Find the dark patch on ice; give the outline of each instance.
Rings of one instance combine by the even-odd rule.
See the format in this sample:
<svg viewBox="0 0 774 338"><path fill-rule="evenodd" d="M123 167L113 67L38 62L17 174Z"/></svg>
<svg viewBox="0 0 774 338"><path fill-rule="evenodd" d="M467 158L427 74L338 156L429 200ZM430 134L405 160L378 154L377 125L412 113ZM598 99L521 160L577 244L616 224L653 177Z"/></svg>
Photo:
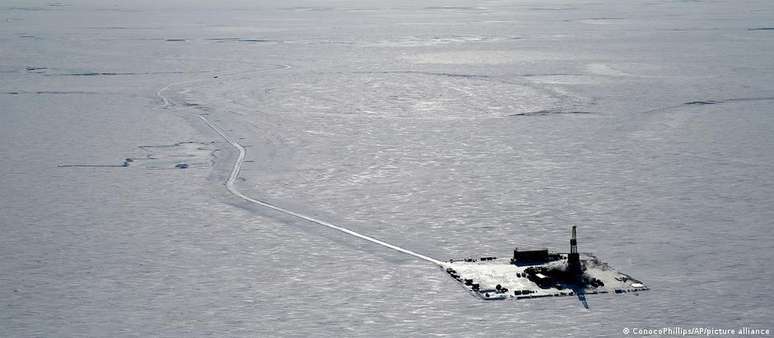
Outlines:
<svg viewBox="0 0 774 338"><path fill-rule="evenodd" d="M97 92L91 91L8 91L3 94L12 95L112 95L112 93Z"/></svg>
<svg viewBox="0 0 774 338"><path fill-rule="evenodd" d="M238 37L226 37L224 38L208 38L204 40L213 41L237 41L241 39Z"/></svg>
<svg viewBox="0 0 774 338"><path fill-rule="evenodd" d="M28 66L24 68L26 69L25 70L29 72L36 72L38 73L44 71L48 69L47 67L40 67L32 66Z"/></svg>
<svg viewBox="0 0 774 338"><path fill-rule="evenodd" d="M211 167L214 161L213 153L215 150L211 146L214 142L208 143L190 142L181 142L169 145L149 145L139 146L147 155L141 158L133 158L132 160L142 164L148 169L156 170L175 169L204 168Z"/></svg>
<svg viewBox="0 0 774 338"><path fill-rule="evenodd" d="M715 105L720 104L725 104L743 102L770 101L774 101L774 96L762 96L760 97L745 97L722 99L710 99L689 101L684 103L675 105L662 107L648 110L639 113L652 113L663 112L689 106Z"/></svg>
<svg viewBox="0 0 774 338"><path fill-rule="evenodd" d="M210 108L204 105L195 102L183 101L182 106L191 108L196 109L202 112L204 112L199 114L201 115L207 115L209 111L210 113Z"/></svg>
<svg viewBox="0 0 774 338"><path fill-rule="evenodd" d="M39 37L34 35L28 34L19 34L18 36L19 38L28 39L41 40L43 39Z"/></svg>
<svg viewBox="0 0 774 338"><path fill-rule="evenodd" d="M774 31L774 27L757 27L755 28L748 28L748 31Z"/></svg>
<svg viewBox="0 0 774 338"><path fill-rule="evenodd" d="M684 105L710 105L727 103L742 102L767 101L774 100L774 97L747 97L745 98L732 98L716 100L708 99L710 100L702 100L690 101L683 104Z"/></svg>
<svg viewBox="0 0 774 338"><path fill-rule="evenodd" d="M512 117L533 116L537 116L560 115L592 115L597 114L593 112L583 111L575 111L571 110L567 111L559 110L541 110L539 111L519 113L508 115Z"/></svg>
<svg viewBox="0 0 774 338"><path fill-rule="evenodd" d="M263 39L255 39L249 38L247 39L240 39L237 41L242 42L253 42L258 43L277 42L282 42L281 40Z"/></svg>
<svg viewBox="0 0 774 338"><path fill-rule="evenodd" d="M165 39L166 42L184 42L188 41L185 39L175 38L171 38L169 39Z"/></svg>
<svg viewBox="0 0 774 338"><path fill-rule="evenodd" d="M721 103L719 101L711 100L700 100L698 101L692 101L684 103L686 105L709 105Z"/></svg>
<svg viewBox="0 0 774 338"><path fill-rule="evenodd" d="M143 157L133 157L127 158L120 164L99 164L87 163L65 164L56 165L60 168L122 168L139 165L147 169L156 170L167 170L211 167L214 162L214 151L217 151L213 147L214 142L207 143L191 142L180 142L175 144L165 145L150 145L138 146L147 154Z"/></svg>
<svg viewBox="0 0 774 338"><path fill-rule="evenodd" d="M109 164L62 164L56 166L62 168L124 168L129 166L130 159L126 159L122 164L117 164L113 165Z"/></svg>
<svg viewBox="0 0 774 338"><path fill-rule="evenodd" d="M91 76L122 76L145 75L149 75L172 74L184 74L187 72L177 71L162 71L158 72L89 72L67 73L49 74L45 74L45 76L82 76L86 77Z"/></svg>

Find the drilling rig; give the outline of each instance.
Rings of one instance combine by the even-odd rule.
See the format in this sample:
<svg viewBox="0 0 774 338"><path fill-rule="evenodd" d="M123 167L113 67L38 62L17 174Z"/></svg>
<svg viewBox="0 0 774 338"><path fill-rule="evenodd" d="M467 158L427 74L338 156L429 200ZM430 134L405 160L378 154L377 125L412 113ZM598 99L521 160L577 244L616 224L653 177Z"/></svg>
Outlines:
<svg viewBox="0 0 774 338"><path fill-rule="evenodd" d="M579 254L577 250L576 226L572 226L571 228L570 251L568 255L567 267L567 271L573 275L579 277L583 272L583 268L580 261Z"/></svg>

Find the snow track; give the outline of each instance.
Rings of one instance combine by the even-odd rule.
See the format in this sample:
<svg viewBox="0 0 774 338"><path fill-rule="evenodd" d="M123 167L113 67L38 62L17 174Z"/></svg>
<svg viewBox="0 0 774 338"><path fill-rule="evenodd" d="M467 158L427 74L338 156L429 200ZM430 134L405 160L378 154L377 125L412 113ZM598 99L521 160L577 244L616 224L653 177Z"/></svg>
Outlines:
<svg viewBox="0 0 774 338"><path fill-rule="evenodd" d="M328 222L321 220L250 197L244 194L237 188L235 183L239 176L246 154L246 149L227 134L204 115L199 115L199 118L207 125L238 151L238 156L234 164L230 175L225 184L228 191L237 197L250 203L264 207L289 215L320 225L336 230L369 242L433 263L440 266L444 266L441 261L398 246L380 240ZM163 101L163 107L173 105L172 101L164 95L165 91L176 85L193 83L205 80L194 80L190 81L184 81L170 84L162 88L157 92L157 96ZM283 66L283 70L289 68L289 66Z"/></svg>

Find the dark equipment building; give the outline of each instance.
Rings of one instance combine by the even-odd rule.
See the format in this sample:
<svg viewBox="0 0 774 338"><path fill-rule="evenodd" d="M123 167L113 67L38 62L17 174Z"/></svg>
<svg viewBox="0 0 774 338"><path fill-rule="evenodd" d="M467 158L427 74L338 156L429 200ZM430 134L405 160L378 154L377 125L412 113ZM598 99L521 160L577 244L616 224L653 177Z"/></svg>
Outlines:
<svg viewBox="0 0 774 338"><path fill-rule="evenodd" d="M549 253L548 249L530 250L520 251L515 247L513 257L510 263L519 265L532 264L545 262L549 260Z"/></svg>

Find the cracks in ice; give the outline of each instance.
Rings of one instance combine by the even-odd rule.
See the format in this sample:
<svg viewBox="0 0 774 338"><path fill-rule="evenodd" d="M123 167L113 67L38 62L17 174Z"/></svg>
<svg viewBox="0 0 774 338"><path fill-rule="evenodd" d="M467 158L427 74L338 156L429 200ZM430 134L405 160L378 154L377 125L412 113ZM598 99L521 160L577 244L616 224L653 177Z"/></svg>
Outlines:
<svg viewBox="0 0 774 338"><path fill-rule="evenodd" d="M536 116L559 115L593 115L597 113L586 111L566 110L556 110L550 109L548 110L541 110L532 112L518 113L512 114L508 116L514 117L527 116Z"/></svg>
<svg viewBox="0 0 774 338"><path fill-rule="evenodd" d="M203 73L202 71L196 72L174 71L159 71L157 72L84 72L62 73L49 73L43 75L46 76L82 76L86 77L91 76L122 76L145 75L152 75L175 74Z"/></svg>
<svg viewBox="0 0 774 338"><path fill-rule="evenodd" d="M98 92L92 91L7 91L2 94L11 95L112 95L113 93Z"/></svg>
<svg viewBox="0 0 774 338"><path fill-rule="evenodd" d="M685 107L696 106L710 105L727 104L745 102L772 101L774 101L774 96L762 96L758 97L742 97L722 99L707 99L690 101L675 105L657 108L641 112L639 113L651 113L662 112L681 108Z"/></svg>
<svg viewBox="0 0 774 338"><path fill-rule="evenodd" d="M729 103L742 102L767 101L774 100L774 96L770 97L750 97L732 98L717 100L700 100L687 102L682 105L708 105Z"/></svg>
<svg viewBox="0 0 774 338"><path fill-rule="evenodd" d="M217 149L213 147L214 142L207 143L193 142L178 142L178 143L167 145L145 145L138 147L146 153L146 156L134 157L128 157L122 163L118 164L81 163L71 164L61 164L56 167L63 168L126 168L132 166L140 166L150 170L159 170L208 168L214 165L215 157L214 153Z"/></svg>
<svg viewBox="0 0 774 338"><path fill-rule="evenodd" d="M722 99L709 99L689 101L676 105L662 107L641 112L642 113L652 113L661 112L692 106L717 105L744 102L769 101L774 101L774 96L763 96L761 97L745 97ZM517 113L508 116L513 117L540 116L559 115L595 115L599 113L587 111L570 110L550 109L531 112Z"/></svg>

